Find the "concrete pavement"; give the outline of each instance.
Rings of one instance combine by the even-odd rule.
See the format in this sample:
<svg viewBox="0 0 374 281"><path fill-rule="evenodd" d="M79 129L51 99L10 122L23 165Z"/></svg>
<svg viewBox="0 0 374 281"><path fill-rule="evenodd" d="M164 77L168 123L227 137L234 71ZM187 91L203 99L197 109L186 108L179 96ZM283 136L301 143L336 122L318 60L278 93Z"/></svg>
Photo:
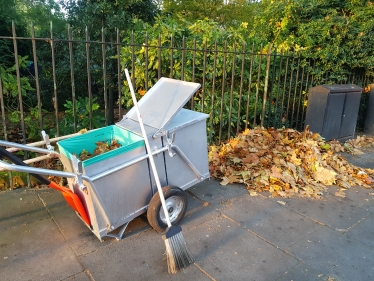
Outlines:
<svg viewBox="0 0 374 281"><path fill-rule="evenodd" d="M266 193L251 197L243 185L221 186L216 180L207 180L187 190L189 206L185 217L181 222L184 237L192 254L196 260L194 264L174 275L168 274L166 260L164 255L165 247L161 236L150 227L145 216L140 216L130 223L123 240L107 239L101 243L69 207L59 192L49 189L21 189L0 192L0 280L189 280L241 280L274 281L340 280L345 281L374 280L374 190L357 187L347 190L345 198L335 196L336 187L329 187L322 200L294 198L290 199L272 198ZM366 167L374 166L373 157L366 153Z"/></svg>

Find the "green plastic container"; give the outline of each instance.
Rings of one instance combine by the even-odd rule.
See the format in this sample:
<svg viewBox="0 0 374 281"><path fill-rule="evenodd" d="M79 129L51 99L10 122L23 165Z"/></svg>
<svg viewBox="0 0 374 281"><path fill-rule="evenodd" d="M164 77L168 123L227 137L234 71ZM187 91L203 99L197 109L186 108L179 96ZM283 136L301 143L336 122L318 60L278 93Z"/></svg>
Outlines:
<svg viewBox="0 0 374 281"><path fill-rule="evenodd" d="M144 142L143 138L131 132L114 125L110 126L104 127L99 129L93 130L81 135L64 140L58 142L59 151L70 160L72 160L72 156L76 155L78 158L83 149L92 154L97 146L96 142L102 142L106 141L110 142L115 139L123 146L118 148L82 161L83 167L86 167L128 152L140 147L144 146Z"/></svg>

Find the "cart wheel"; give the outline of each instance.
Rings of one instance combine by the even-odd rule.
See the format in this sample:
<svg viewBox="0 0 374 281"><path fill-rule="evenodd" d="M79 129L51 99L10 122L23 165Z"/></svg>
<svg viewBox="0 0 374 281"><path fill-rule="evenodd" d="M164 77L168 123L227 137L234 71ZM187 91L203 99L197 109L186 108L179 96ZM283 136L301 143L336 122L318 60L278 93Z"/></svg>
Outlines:
<svg viewBox="0 0 374 281"><path fill-rule="evenodd" d="M187 208L187 196L185 192L180 188L173 186L167 186L162 188L171 223L175 226L182 219L186 212ZM166 231L167 224L164 212L162 206L160 197L157 191L152 198L149 204L147 214L147 219L150 224L157 232L162 233Z"/></svg>

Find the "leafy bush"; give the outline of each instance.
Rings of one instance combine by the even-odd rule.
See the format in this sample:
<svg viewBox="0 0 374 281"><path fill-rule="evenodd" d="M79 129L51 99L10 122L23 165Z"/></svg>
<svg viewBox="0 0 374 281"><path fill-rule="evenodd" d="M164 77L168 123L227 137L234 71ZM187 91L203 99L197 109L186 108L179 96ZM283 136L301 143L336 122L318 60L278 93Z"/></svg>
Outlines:
<svg viewBox="0 0 374 281"><path fill-rule="evenodd" d="M264 44L271 43L277 46L278 51L286 50L296 51L305 58L313 59L315 63L312 70L315 75L316 83L325 83L325 76L328 72L332 72L336 82L346 82L353 69L358 68L366 69L368 75L372 75L374 66L374 55L373 48L374 40L372 33L374 26L374 4L369 1L345 0L321 0L317 1L303 0L278 1L264 0L260 2L261 12L255 17L254 26L251 36L261 38Z"/></svg>
<svg viewBox="0 0 374 281"><path fill-rule="evenodd" d="M28 109L29 111L24 113L24 119L26 130L27 141L29 142L35 140L40 139L41 134L40 136L41 129L39 126L38 120L40 120L40 116L38 106L34 107L32 107ZM21 121L21 112L17 110L16 111L12 111L9 115L9 121L16 126L20 126L19 125ZM48 112L46 110L42 110L43 114Z"/></svg>
<svg viewBox="0 0 374 281"><path fill-rule="evenodd" d="M5 67L0 64L0 74L1 82L3 87L5 107L9 110L19 110L18 95L18 87L16 71L16 64L8 68ZM32 94L35 90L31 85L27 77L20 77L20 81L21 91L22 96L27 98L30 93ZM19 67L20 70L25 69L28 62L28 57L26 56L22 57L18 55ZM32 99L31 95L28 99ZM29 106L33 106L30 103Z"/></svg>
<svg viewBox="0 0 374 281"><path fill-rule="evenodd" d="M86 96L85 98L78 97L76 101L75 108L75 115L74 112L74 106L73 102L68 100L64 105L66 109L63 117L59 125L60 135L66 135L74 133L82 129L86 129L90 128L90 111L89 100ZM98 111L100 106L96 101L95 96L92 100L92 123L93 129L103 127L105 124L105 119L102 113ZM52 128L50 132L51 135L56 135L56 129Z"/></svg>
<svg viewBox="0 0 374 281"><path fill-rule="evenodd" d="M246 50L244 74L239 66L243 58L242 49L247 31L245 22L238 28L223 28L216 23L208 20L200 20L194 23L185 22L181 24L171 19L158 18L154 26L138 23L139 28L134 35L134 41L127 39L123 40L127 46L122 48L121 53L122 68L128 68L135 80L135 86L139 98L153 85L157 82L159 73L165 77L197 82L204 85L191 100L187 106L195 110L211 114L210 122L213 126L210 133L214 139L225 138L236 133L236 123L242 129L254 120L258 119L253 109L262 107L262 101L259 95L255 95L258 85L253 81L257 81L257 73L249 71L249 65L253 63L253 68L265 69L267 60L261 60L262 52L257 53L254 58L250 58L251 53ZM126 81L123 88L123 103L127 109L133 105ZM243 76L243 84L246 89L251 88L250 95L243 94L240 97L239 90L241 81L238 77ZM260 92L265 85L260 84ZM134 50L134 59L131 55ZM134 63L135 68L131 69ZM241 99L240 109L238 108ZM248 104L248 96L250 100Z"/></svg>

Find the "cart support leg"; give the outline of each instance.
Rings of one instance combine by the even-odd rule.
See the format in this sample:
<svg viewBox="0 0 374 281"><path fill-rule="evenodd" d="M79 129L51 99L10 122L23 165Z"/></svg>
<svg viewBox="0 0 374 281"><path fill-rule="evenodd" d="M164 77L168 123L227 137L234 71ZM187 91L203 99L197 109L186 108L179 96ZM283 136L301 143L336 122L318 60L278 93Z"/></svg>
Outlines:
<svg viewBox="0 0 374 281"><path fill-rule="evenodd" d="M105 236L117 239L119 241L123 239L123 236L126 229L130 222L129 222L125 224L120 228L120 229L118 233L119 234L113 234L109 233L105 235Z"/></svg>
<svg viewBox="0 0 374 281"><path fill-rule="evenodd" d="M172 144L171 146L172 150L173 148L177 153L185 162L194 172L197 177L200 181L204 180L204 178L198 170L188 158L182 151L178 146Z"/></svg>

